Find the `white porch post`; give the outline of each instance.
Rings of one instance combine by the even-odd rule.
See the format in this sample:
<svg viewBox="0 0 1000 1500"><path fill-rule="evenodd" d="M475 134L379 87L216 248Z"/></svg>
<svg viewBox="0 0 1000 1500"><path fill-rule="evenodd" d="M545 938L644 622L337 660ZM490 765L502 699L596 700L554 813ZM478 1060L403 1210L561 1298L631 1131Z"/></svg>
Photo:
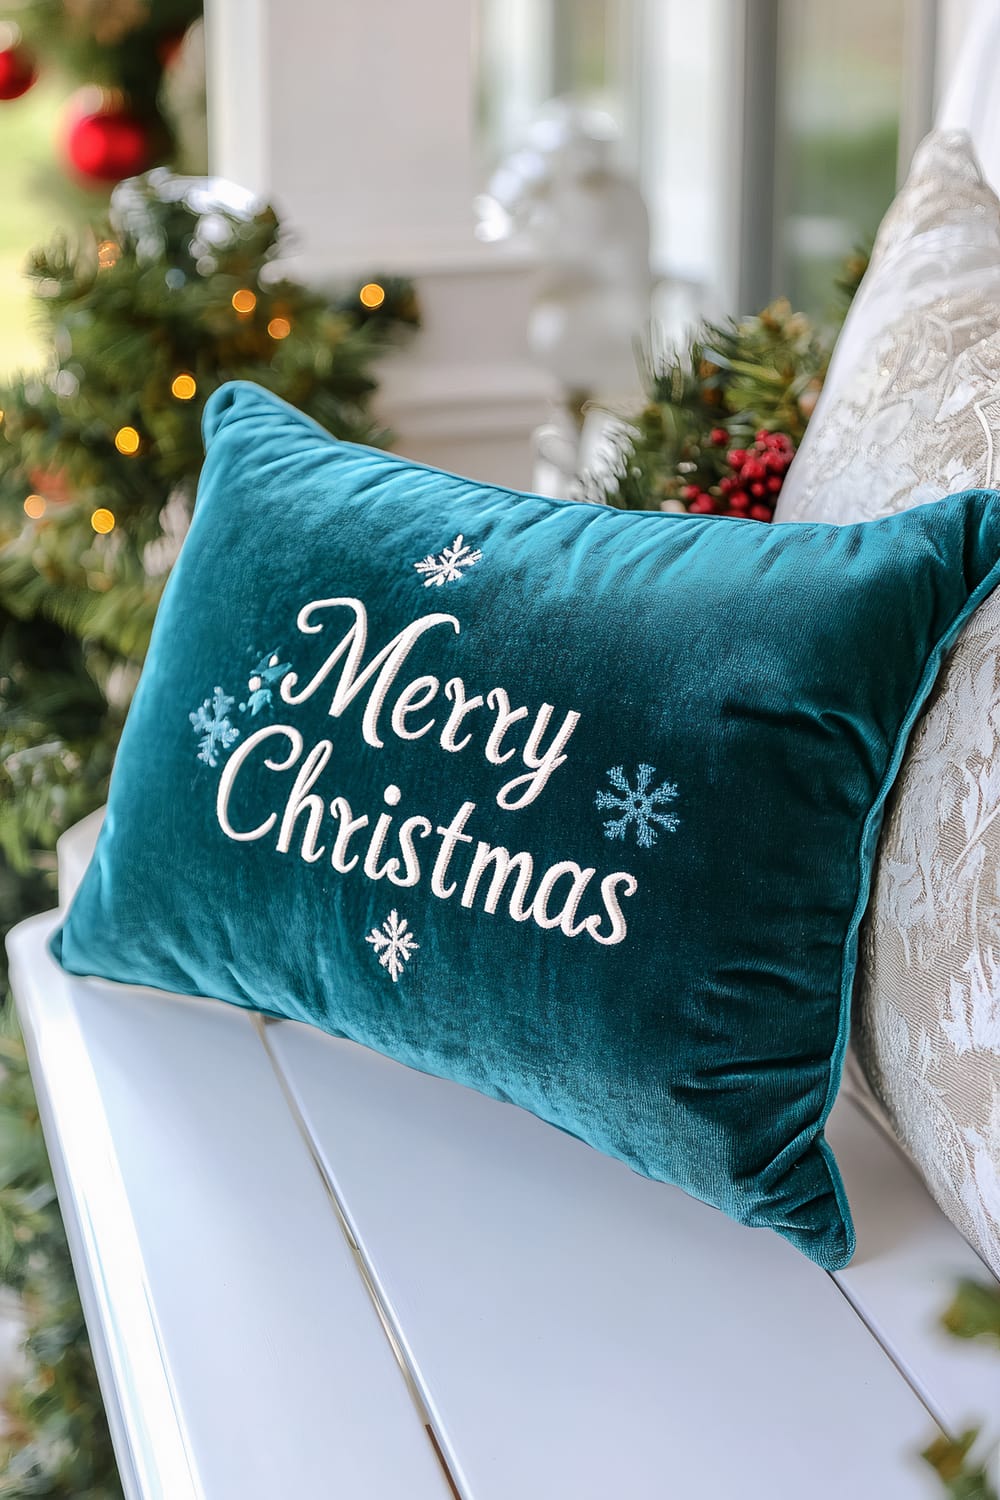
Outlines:
<svg viewBox="0 0 1000 1500"><path fill-rule="evenodd" d="M408 351L386 362L381 405L404 453L476 476L518 486L531 483L531 431L546 415L549 383L529 361L524 332L531 286L531 267L507 250L480 245L473 236L472 198L477 186L475 139L476 38L473 0L363 0L207 0L211 169L273 199L294 234L292 269L318 283L343 276L397 273L416 277L425 327Z"/></svg>

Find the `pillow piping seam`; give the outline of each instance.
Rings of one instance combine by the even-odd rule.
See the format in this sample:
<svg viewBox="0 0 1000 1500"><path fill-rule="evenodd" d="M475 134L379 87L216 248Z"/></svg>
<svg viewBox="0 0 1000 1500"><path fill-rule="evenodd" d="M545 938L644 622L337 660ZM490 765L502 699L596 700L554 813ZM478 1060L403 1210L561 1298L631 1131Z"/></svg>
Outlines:
<svg viewBox="0 0 1000 1500"><path fill-rule="evenodd" d="M860 928L869 904L877 847L883 821L885 804L897 778L916 723L934 688L945 656L973 614L1000 583L1000 557L932 647L919 682L896 735L888 765L864 823L860 840L857 897L843 945L838 1029L830 1063L827 1093L817 1123L818 1136L814 1138L824 1158L844 1226L847 1246L845 1256L832 1262L826 1269L836 1270L847 1264L854 1252L856 1239L846 1192L834 1153L823 1133L839 1091L850 1030L854 984L857 969ZM985 495L1000 505L1000 492L989 490L958 491L958 495Z"/></svg>

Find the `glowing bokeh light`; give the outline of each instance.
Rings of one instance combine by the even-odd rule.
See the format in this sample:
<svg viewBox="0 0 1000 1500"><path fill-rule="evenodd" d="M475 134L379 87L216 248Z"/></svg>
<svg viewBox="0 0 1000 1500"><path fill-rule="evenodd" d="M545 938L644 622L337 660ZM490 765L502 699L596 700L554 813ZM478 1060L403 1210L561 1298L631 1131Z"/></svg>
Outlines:
<svg viewBox="0 0 1000 1500"><path fill-rule="evenodd" d="M359 296L360 301L366 308L375 309L382 305L386 297L386 289L377 282L368 282L360 289Z"/></svg>

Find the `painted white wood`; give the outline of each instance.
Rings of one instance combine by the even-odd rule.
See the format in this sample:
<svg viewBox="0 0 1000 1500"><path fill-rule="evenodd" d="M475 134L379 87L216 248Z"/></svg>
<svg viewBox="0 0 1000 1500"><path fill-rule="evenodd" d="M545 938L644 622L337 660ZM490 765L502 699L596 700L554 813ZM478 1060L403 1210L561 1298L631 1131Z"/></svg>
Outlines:
<svg viewBox="0 0 1000 1500"><path fill-rule="evenodd" d="M745 1422L766 1432L792 1387L820 1393L823 1432L838 1402L837 1421L853 1432L864 1414L851 1408L861 1390L886 1413L873 1365L895 1408L875 1461L852 1441L849 1462L830 1471L831 1484L871 1482L887 1461L898 1493L923 1494L926 1480L907 1460L933 1427L830 1282L772 1236L739 1229L702 1205L641 1179L524 1115L295 1025L268 1025L266 1035L362 1249L452 1462L478 1500L501 1496L503 1484L530 1498L530 1483L593 1483L596 1496L627 1448L632 1489L642 1494L665 1463L665 1446L699 1418L684 1406L666 1426L653 1424L648 1392L672 1408L678 1383L697 1406L699 1377L712 1392L711 1421L730 1423L729 1403ZM1000 1409L1000 1372L990 1352L948 1340L936 1322L959 1276L983 1274L982 1264L930 1199L908 1162L851 1100L843 1098L831 1121L831 1138L842 1166L860 1237L857 1257L836 1279L857 1313L944 1427L955 1431ZM89 859L101 818L97 813L63 838L59 852L64 898ZM130 993L144 1006L216 1010L244 1031L249 1018L220 1006L84 984L80 990L106 989L112 1008ZM551 1352L536 1384L517 1368L517 1351L540 1340ZM600 1432L581 1452L572 1432L589 1402L601 1412ZM493 1309L485 1351L463 1321L478 1299ZM583 1386L547 1407L563 1355ZM489 1420L472 1421L465 1396L489 1381ZM678 1299L700 1302L713 1323L708 1331L679 1317ZM758 1402L746 1411L746 1370L754 1359ZM497 1439L499 1415L524 1441L505 1445ZM616 1255L631 1266L627 1287L615 1286ZM671 1268L671 1288L656 1289L660 1259ZM804 1449L825 1441L812 1425L800 1433ZM498 1472L497 1488L481 1490L482 1474ZM569 1291L551 1296L570 1263ZM721 1487L733 1480L724 1465L714 1480ZM757 1339L767 1343L762 1377Z"/></svg>
<svg viewBox="0 0 1000 1500"><path fill-rule="evenodd" d="M840 1500L845 1494L928 1498L937 1493L914 1454L937 1430L929 1414L834 1282L772 1233L744 1229L676 1190L647 1181L529 1115L293 1023L275 1023L265 1030L397 1331L455 1473L474 1500L608 1499L694 1494L755 1500Z"/></svg>
<svg viewBox="0 0 1000 1500"><path fill-rule="evenodd" d="M457 262L439 270L425 269L418 280L423 327L415 342L380 362L376 411L394 432L394 448L408 457L482 480L521 489L532 486L532 433L558 398L557 382L528 359L526 331L534 282L533 263L509 246L483 247L464 265Z"/></svg>
<svg viewBox="0 0 1000 1500"><path fill-rule="evenodd" d="M995 1349L960 1342L943 1333L939 1321L961 1278L991 1279L982 1261L934 1203L910 1162L854 1102L844 1098L831 1121L828 1135L841 1168L858 1232L858 1248L850 1266L835 1275L840 1286L947 1430L958 1432L971 1425L1000 1424L1000 1368Z"/></svg>
<svg viewBox="0 0 1000 1500"><path fill-rule="evenodd" d="M392 0L258 0L211 0L207 12L210 147L215 171L274 197L295 226L303 262L325 269L332 257L351 259L356 266L399 265L415 256L435 260L472 241L472 200L477 184L475 152L475 7L466 0L426 0L417 7Z"/></svg>
<svg viewBox="0 0 1000 1500"><path fill-rule="evenodd" d="M936 27L935 102L940 107L942 100L957 80L957 73L964 44L974 12L978 9L982 0L936 0ZM987 0L991 5L996 0Z"/></svg>
<svg viewBox="0 0 1000 1500"><path fill-rule="evenodd" d="M1000 192L1000 92L997 88L997 77L1000 66L1000 0L947 0L940 19L942 44L947 48L949 65L944 75L947 79L935 122L940 128L960 128L969 131L987 179Z"/></svg>
<svg viewBox="0 0 1000 1500"><path fill-rule="evenodd" d="M48 916L23 923L9 937L13 984L128 1500L271 1500L285 1496L345 1496L445 1500L450 1491L319 1174L292 1116L253 1017L233 1007L65 976L44 947L54 922Z"/></svg>
<svg viewBox="0 0 1000 1500"><path fill-rule="evenodd" d="M530 359L525 332L534 272L530 259L475 240L473 197L484 186L476 136L477 8L466 0L425 0L415 6L389 0L207 0L206 15L211 169L275 201L292 233L288 265L293 273L319 285L346 277L399 273L415 277L421 304L423 329L383 371L379 414L395 432L397 451L453 471L515 487L530 485L533 430L547 418L554 387Z"/></svg>
<svg viewBox="0 0 1000 1500"><path fill-rule="evenodd" d="M57 844L57 862L59 901L62 908L67 908L90 861L99 833L104 821L106 809L101 807L81 820L60 837Z"/></svg>
<svg viewBox="0 0 1000 1500"><path fill-rule="evenodd" d="M940 0L909 0L903 14L903 58L897 157L897 182L901 184L907 176L915 149L933 123L939 86L939 70L941 66L939 43Z"/></svg>
<svg viewBox="0 0 1000 1500"><path fill-rule="evenodd" d="M737 224L731 220L739 153L733 150L733 138L741 126L732 91L738 71L738 49L730 45L738 8L728 0L704 0L695 8L683 0L661 0L658 4L641 7L641 53L638 59L642 145L640 156L643 185L649 205L655 271L705 288L705 312L730 312L735 291L734 248ZM717 99L719 107L705 110L704 100Z"/></svg>

